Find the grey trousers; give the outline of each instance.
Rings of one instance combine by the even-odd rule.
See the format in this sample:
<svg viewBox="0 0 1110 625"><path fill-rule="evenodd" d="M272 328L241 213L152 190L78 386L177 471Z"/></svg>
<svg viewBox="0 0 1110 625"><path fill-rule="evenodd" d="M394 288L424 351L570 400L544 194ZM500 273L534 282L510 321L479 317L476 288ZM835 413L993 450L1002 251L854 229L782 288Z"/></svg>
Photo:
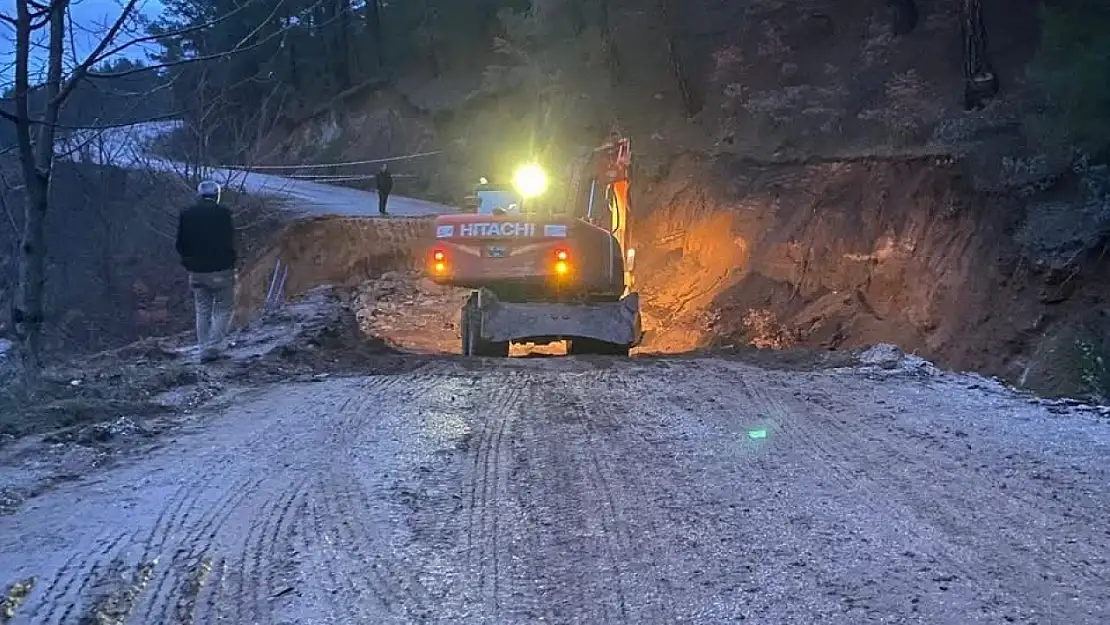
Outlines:
<svg viewBox="0 0 1110 625"><path fill-rule="evenodd" d="M234 269L220 272L204 273L189 273L189 280L194 296L196 316L196 329L198 344L202 351L209 353L220 350L229 330L234 310L236 277Z"/></svg>

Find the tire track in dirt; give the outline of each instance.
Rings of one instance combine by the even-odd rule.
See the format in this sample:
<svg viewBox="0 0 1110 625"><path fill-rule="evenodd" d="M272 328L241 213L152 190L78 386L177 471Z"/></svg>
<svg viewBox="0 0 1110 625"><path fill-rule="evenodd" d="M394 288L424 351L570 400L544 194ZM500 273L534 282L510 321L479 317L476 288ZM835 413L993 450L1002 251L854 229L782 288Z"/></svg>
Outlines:
<svg viewBox="0 0 1110 625"><path fill-rule="evenodd" d="M579 387L568 389L567 393L575 397L575 408L580 411L591 470L587 475L597 492L603 495L603 503L612 522L604 530L616 544L616 551L631 557L617 557L616 552L612 555L614 570L629 568L629 561L646 565L650 595L661 600L670 595L670 589L663 586L664 576L653 551L642 549L645 541L634 538L624 503L631 490L635 499L641 502L651 500L640 473L633 471L619 472L610 465L611 459L599 455L598 450L603 441L626 439L619 447L623 449L651 449L635 419L628 418L621 406L613 404L609 397L590 397ZM629 375L620 375L612 367L598 372L595 389L629 389ZM655 622L664 623L672 616L664 606L652 601L647 606ZM649 514L639 516L646 525L648 536L658 539L662 536L653 516ZM618 595L620 600L622 621L628 622L630 609L626 600L627 593L618 579ZM622 498L613 487L611 475L620 475ZM610 431L599 435L598 426L604 426Z"/></svg>
<svg viewBox="0 0 1110 625"><path fill-rule="evenodd" d="M212 542L233 513L258 486L261 480L243 480L223 489L209 505L197 504L201 500L194 501L194 509L187 512L182 524L186 525L193 510L200 509L201 513L188 528L183 538L178 543L171 559L163 566L159 566L158 580L148 599L137 606L136 615L141 617L143 622L168 623L176 610L181 597L179 593L192 570L191 563L195 563L211 549Z"/></svg>
<svg viewBox="0 0 1110 625"><path fill-rule="evenodd" d="M366 577L367 586L375 590L374 594L388 602L387 607L397 615L417 619L426 618L431 612L428 594L414 575L401 573L401 568L393 565L388 554L384 555L374 547L385 542L380 537L376 537L366 521L370 514L367 494L353 482L340 472L332 477L327 506L335 522L333 527L339 539L364 566L357 570Z"/></svg>
<svg viewBox="0 0 1110 625"><path fill-rule="evenodd" d="M188 560L202 566L209 560L207 578L223 579L227 571L227 559L222 556L212 560L210 553L214 551L217 540L235 511L240 509L250 496L254 494L262 484L262 480L255 480L239 490L235 497L227 500L223 506L215 510L209 518L198 526L191 543L201 547L191 551ZM220 597L218 588L206 582L191 591L187 589L193 580L188 576L182 575L170 596L177 598L175 612L178 616L178 622L189 623L196 622L198 614L204 610L214 610ZM193 568L186 572L193 573Z"/></svg>
<svg viewBox="0 0 1110 625"><path fill-rule="evenodd" d="M32 623L56 623L61 624L68 623L76 611L82 609L88 591L102 579L105 567L120 555L129 543L138 537L139 532L109 532L102 533L94 543L103 546L87 550L80 550L72 555L57 572L52 582L39 597L30 613ZM43 609L47 610L46 614L39 616Z"/></svg>
<svg viewBox="0 0 1110 625"><path fill-rule="evenodd" d="M514 457L522 471L514 474L511 485L501 497L512 496L524 507L522 552L512 554L528 568L515 580L531 582L514 595L531 599L527 605L518 600L511 606L528 619L544 618L553 622L596 622L617 623L636 622L629 600L629 580L635 578L629 558L634 557L622 537L622 519L613 512L619 506L603 461L596 458L587 430L592 414L584 407L577 389L572 389L566 374L539 374L532 377L521 405L536 408L528 413L517 435L512 437ZM574 380L588 379L590 388L595 388L597 370L581 376L569 376Z"/></svg>
<svg viewBox="0 0 1110 625"><path fill-rule="evenodd" d="M278 504L277 513L269 525L262 544L262 553L268 554L271 559L280 558L281 554L289 555L292 542L293 529L297 519L297 515L305 498L308 494L311 481L309 477L302 477L293 488L285 492ZM274 564L279 564L280 560L264 568L265 573L258 584L255 598L257 616L264 614L271 616L271 598L283 589L277 587L277 580ZM291 556L288 563L294 566Z"/></svg>
<svg viewBox="0 0 1110 625"><path fill-rule="evenodd" d="M259 509L259 514L252 518L251 526L238 561L235 596L227 598L234 601L239 609L237 622L268 622L267 617L271 617L269 599L273 585L273 561L279 554L278 546L281 527L288 527L295 502L307 491L307 478L294 483L292 488L278 488L269 492ZM285 483L284 479L274 479L274 486Z"/></svg>
<svg viewBox="0 0 1110 625"><path fill-rule="evenodd" d="M341 490L333 483L321 487L323 507L329 522L326 527L335 540L334 544L348 554L335 562L344 571L348 587L357 598L372 596L383 610L394 616L406 616L409 610L409 602L415 600L398 582L380 568L381 554L371 553L365 545L374 545L376 541L349 519L350 513L341 505L337 497L342 497ZM419 606L414 606L414 610L419 611ZM352 566L356 561L360 566Z"/></svg>
<svg viewBox="0 0 1110 625"><path fill-rule="evenodd" d="M618 511L613 491L597 453L589 419L604 411L588 411L577 389L565 387L564 391L574 399L566 409L575 411L582 430L582 440L585 458L573 458L574 463L582 468L583 475L590 487L587 492L592 493L598 500L593 507L605 542L604 547L609 566L615 574L611 582L617 605L618 613L616 619L606 619L628 624L630 610L624 581L628 562L626 554L630 555L633 550L629 539L627 526Z"/></svg>
<svg viewBox="0 0 1110 625"><path fill-rule="evenodd" d="M228 619L219 600L226 586L225 582L230 564L226 555L215 554L200 559L200 566L204 567L203 578L185 580L185 588L182 592L183 601L179 601L177 611L179 623L192 625L198 623L228 622ZM187 598L192 597L191 603Z"/></svg>
<svg viewBox="0 0 1110 625"><path fill-rule="evenodd" d="M405 605L405 597L390 580L379 575L376 569L366 566L373 557L364 551L364 546L374 544L374 537L360 524L356 530L351 521L359 517L360 506L351 506L351 490L358 490L354 479L349 479L343 465L351 456L351 451L360 434L368 407L383 400L383 394L398 386L398 380L371 379L356 387L343 403L334 418L336 423L328 437L333 458L338 458L318 472L315 491L319 496L328 521L323 527L330 531L327 536L334 537L333 549L338 547L354 556L334 559L335 563L344 569L347 587L357 597L372 596L386 612L394 613L397 604ZM352 560L362 564L356 571L350 565Z"/></svg>
<svg viewBox="0 0 1110 625"><path fill-rule="evenodd" d="M255 606L251 604L257 592L258 574L256 568L260 555L263 534L267 523L273 518L279 506L279 501L271 495L264 495L264 500L252 502L252 508L257 513L251 515L248 527L242 543L233 553L234 564L228 575L231 591L231 595L220 597L222 601L235 606L234 617L236 623L245 623L253 621Z"/></svg>
<svg viewBox="0 0 1110 625"><path fill-rule="evenodd" d="M380 586L392 588L395 595L403 599L404 615L411 619L426 620L432 613L432 603L429 593L419 579L415 570L408 570L394 562L393 554L376 553L372 557L373 561L371 574ZM340 465L332 474L341 488L335 502L353 521L349 529L353 534L355 547L374 544L369 540L373 534L370 524L380 513L372 503L374 499L349 465ZM409 410L444 379L430 367L422 370L408 379L399 398L390 398L390 404L407 406L401 419L409 422ZM393 391L398 385L375 388L379 395L367 398L352 416L357 426L349 430L362 434L372 427L370 406L386 400L381 391Z"/></svg>
<svg viewBox="0 0 1110 625"><path fill-rule="evenodd" d="M142 603L157 602L163 592L171 570L180 561L181 553L176 554L167 564L162 564L163 558L155 555L165 550L174 532L187 524L190 516L195 513L196 494L201 482L196 481L179 487L155 520L145 537L140 541L141 530L119 534L101 550L75 554L59 573L57 579L42 595L42 602L32 615L36 622L52 622L55 618L65 623L85 599L91 588L101 582L103 571L115 558L124 554L124 549L134 544L144 545L137 561L141 564L154 563L155 567L167 569L152 591ZM40 618L37 610L49 605L51 610ZM137 606L137 613L144 613L143 608ZM96 542L101 543L106 539L102 538ZM75 566L80 572L73 572Z"/></svg>
<svg viewBox="0 0 1110 625"><path fill-rule="evenodd" d="M242 623L253 614L265 614L268 603L264 595L269 585L268 566L273 553L275 525L287 524L294 500L303 492L305 480L290 484L286 471L279 471L278 475L241 481L223 489L195 523L188 522L196 515L197 503L205 499L195 493L200 487L211 491L211 485L224 482L220 475L207 475L182 488L183 492L192 492L193 506L182 515L176 511L162 531L167 537L175 526L189 526L190 530L162 575L145 612L152 622L168 622L171 617L183 622L200 612L221 613L230 608L232 619ZM227 522L248 501L253 512L247 517L246 531L230 556L213 562L209 554ZM268 430L246 443L247 448L263 450L274 447L273 431ZM207 577L215 570L219 575L220 584L198 584L200 569L207 569Z"/></svg>
<svg viewBox="0 0 1110 625"><path fill-rule="evenodd" d="M481 421L474 438L470 442L469 474L464 477L464 499L467 503L463 514L466 546L465 569L477 580L476 589L480 603L490 608L489 617L497 618L502 608L500 590L501 556L498 501L504 490L507 451L504 444L504 436L514 411L520 404L524 388L529 382L523 373L514 371L498 379L495 387L491 389L479 387L471 391L485 404L477 416Z"/></svg>
<svg viewBox="0 0 1110 625"><path fill-rule="evenodd" d="M579 610L584 606L601 605L604 611L609 611L609 604L598 600L597 593L591 594L580 579L583 573L568 555L572 554L576 543L585 541L584 531L577 526L586 524L580 498L582 494L577 468L567 453L561 431L555 436L545 430L552 426L542 413L533 416L522 428L522 435L515 441L527 472L516 484L526 489L519 497L529 512L528 553L524 556L528 566L536 569L536 576L541 580L544 618L550 622L591 622L579 618L577 613L567 614L557 607L561 604Z"/></svg>
<svg viewBox="0 0 1110 625"><path fill-rule="evenodd" d="M312 564L303 563L303 569L308 572L306 593L313 594L332 599L314 602L320 606L326 606L329 612L330 622L344 622L335 609L342 602L348 609L343 617L355 616L362 622L370 622L366 613L353 611L359 604L354 601L335 600L336 594L345 586L350 589L341 579L340 573L330 563L336 558L331 558L326 552L331 549L332 542L327 533L317 495L310 494L303 502L296 535L299 539L296 548L298 552L313 560Z"/></svg>
<svg viewBox="0 0 1110 625"><path fill-rule="evenodd" d="M903 500L897 492L877 482L871 475L887 475L880 463L870 459L870 452L861 452L857 437L850 437L837 422L835 418L814 419L813 407L805 404L801 413L787 409L785 402L770 394L764 387L748 385L756 407L783 425L783 433L811 451L821 468L832 473L841 487L852 497L849 501L864 506L878 518L884 519L886 524L897 528L897 535L914 538L927 556L937 565L957 574L959 580L965 584L968 592L979 597L984 606L994 605L999 597L1006 597L1006 602L1015 606L1015 596L1001 585L993 585L991 593L987 593L977 582L983 581L976 572L974 556L943 540L932 525L922 520ZM851 472L844 466L850 461L858 467L859 471Z"/></svg>
<svg viewBox="0 0 1110 625"><path fill-rule="evenodd" d="M925 517L934 517L932 503L943 501L953 502L951 506L975 511L983 503L978 498L944 488L930 476L910 480L900 477L890 476L888 490L896 488L901 499L910 503L917 518L928 523L944 522L957 524L949 533L956 538L968 531L967 522L963 517L943 516L930 521ZM1108 577L1095 572L1090 560L1109 552L1105 548L1087 551L1091 546L1078 543L1056 545L1051 554L1059 559L1052 561L1044 551L1034 551L1018 542L1011 542L1010 547L1017 553L1022 553L1022 567L1034 563L1044 570L1064 570L1093 585L1106 585ZM967 475L965 479L980 480L970 469L953 464L950 450L936 449L936 443L919 446L910 449L905 446L895 447L895 438L887 437L869 442L869 452L889 460L911 458L915 455L929 454L932 458L927 462L921 461L914 464L929 466L934 473ZM1002 500L996 499L990 507L992 515L1006 519L1009 526L1019 526L1034 519L1048 520L1045 504L1010 489L1002 490L988 480L980 483L987 487L967 489L974 494L988 489L993 490ZM821 414L842 443L848 440L850 435L840 416L831 410L832 400L821 391L810 391L803 394L806 399L805 405L810 412ZM912 439L920 433L898 426L894 423L880 425L903 439ZM1073 549L1081 549L1085 552L1080 557L1069 552ZM793 398L792 403L803 404L799 398ZM1097 540L1096 536L1090 536L1089 540Z"/></svg>
<svg viewBox="0 0 1110 625"><path fill-rule="evenodd" d="M339 542L339 536L334 533L336 528L332 525L334 510L327 505L328 497L313 495L308 498L305 524L307 531L302 534L304 552L314 554L320 562L308 569L315 573L323 573L325 577L321 581L321 594L327 598L323 603L327 605L335 622L378 623L383 611L388 614L391 610L387 597L380 594L375 586L356 583L360 571L351 571L351 558L341 552L344 545ZM365 601L368 597L383 610L370 611ZM318 484L319 488L314 490L321 494L323 484ZM342 615L336 612L342 608Z"/></svg>
<svg viewBox="0 0 1110 625"><path fill-rule="evenodd" d="M367 607L362 600L369 598L384 612L411 620L424 618L430 611L426 597L414 576L401 574L401 569L392 563L391 552L382 553L381 546L389 543L371 527L375 512L370 505L370 497L354 472L364 469L374 471L373 467L351 466L360 460L358 453L360 438L376 427L375 419L382 416L372 407L403 404L394 393L400 387L404 388L403 396L417 396L425 392L436 379L425 373L401 379L369 379L353 388L342 402L339 410L328 417L330 423L325 436L332 460L315 472L314 505L318 516L312 521L321 544L308 547L329 555L329 563L343 573L341 582L355 605L360 606L354 615L365 620Z"/></svg>
<svg viewBox="0 0 1110 625"><path fill-rule="evenodd" d="M232 622L241 623L264 621L272 615L273 607L271 599L275 591L276 569L282 565L282 558L293 550L294 532L298 514L307 511L304 503L313 478L309 473L297 479L289 469L278 469L277 472L257 485L251 507L254 512L249 516L241 541L225 561L225 583L211 593L214 611L221 613L230 608ZM298 416L315 422L339 417L355 397L347 394L323 398L321 402L313 406L313 414ZM331 441L324 439L318 447L332 453ZM283 445L281 441L267 441L265 449L274 449ZM383 376L383 382L396 385L396 381ZM284 564L294 565L291 557ZM306 439L305 444L310 444L312 439Z"/></svg>

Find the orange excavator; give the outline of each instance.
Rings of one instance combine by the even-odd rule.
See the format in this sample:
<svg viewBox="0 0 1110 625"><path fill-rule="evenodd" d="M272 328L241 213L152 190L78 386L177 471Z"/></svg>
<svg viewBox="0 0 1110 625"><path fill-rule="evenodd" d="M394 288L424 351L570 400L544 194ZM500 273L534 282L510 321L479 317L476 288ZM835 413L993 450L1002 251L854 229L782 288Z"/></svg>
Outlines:
<svg viewBox="0 0 1110 625"><path fill-rule="evenodd" d="M473 289L461 312L462 354L470 356L508 357L510 343L547 343L567 340L569 355L596 354L625 355L643 339L638 296L632 289L635 252L629 245L630 190L632 157L630 140L614 131L605 144L586 153L572 164L565 198L555 202L547 192L547 175L539 165L529 164L518 169L511 185L491 184L484 178L475 191L469 212L439 216L434 223L435 240L427 256L427 274L438 284Z"/></svg>

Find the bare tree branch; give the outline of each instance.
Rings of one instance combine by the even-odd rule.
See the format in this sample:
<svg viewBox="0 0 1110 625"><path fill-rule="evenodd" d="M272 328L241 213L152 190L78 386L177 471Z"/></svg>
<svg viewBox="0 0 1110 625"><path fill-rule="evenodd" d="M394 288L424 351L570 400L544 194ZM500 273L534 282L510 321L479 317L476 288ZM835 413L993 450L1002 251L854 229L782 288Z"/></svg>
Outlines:
<svg viewBox="0 0 1110 625"><path fill-rule="evenodd" d="M29 70L31 19L27 4L21 0L16 0L17 8L17 24L15 37L16 55L15 95L16 111L14 117L4 113L4 117L14 122L16 126L17 142L24 171L25 182L35 175L34 159L29 120Z"/></svg>
<svg viewBox="0 0 1110 625"><path fill-rule="evenodd" d="M89 76L102 77L120 77L154 69L161 69L181 66L201 62L225 58L231 55L243 53L260 47L264 44L284 35L295 27L287 24L270 34L249 45L244 45L250 35L242 40L235 46L229 50L188 58L149 65L139 68L114 72L91 72ZM343 14L354 10L349 8L347 10L338 12L337 15L316 25L319 28L330 25L339 21ZM324 4L324 0L319 0L305 10L312 10ZM262 22L251 34L257 33L265 22ZM182 30L188 32L192 28ZM159 35L160 38L167 35Z"/></svg>
<svg viewBox="0 0 1110 625"><path fill-rule="evenodd" d="M112 43L122 27L134 10L138 0L128 0L118 17L90 55L73 71L70 77L60 89L52 102L59 104L65 100L92 65L98 60L106 48ZM68 4L68 0L60 0Z"/></svg>
<svg viewBox="0 0 1110 625"><path fill-rule="evenodd" d="M4 194L0 192L0 206L6 214L14 235L18 237L20 230L17 222ZM3 172L0 170L0 183L2 183L2 188L7 189L11 189L12 188Z"/></svg>
<svg viewBox="0 0 1110 625"><path fill-rule="evenodd" d="M31 126L46 127L63 130L106 130L160 121L166 121L178 119L185 112L180 110L165 114L151 117L142 120L122 122L107 124L81 125L65 124L57 122L49 123L41 119L32 118L22 121L18 116L6 112L0 109L0 118L17 123L24 121Z"/></svg>
<svg viewBox="0 0 1110 625"><path fill-rule="evenodd" d="M215 26L231 18L262 0L249 0L238 7L218 17L203 23L187 27L134 38L103 53L101 58L106 58L121 52L131 47L144 43L155 42L162 39L177 37L194 32L198 32ZM262 21L252 34L260 29L284 4L286 0L279 0L270 16L266 20ZM104 74L98 73L92 75L101 76L115 75L111 73Z"/></svg>

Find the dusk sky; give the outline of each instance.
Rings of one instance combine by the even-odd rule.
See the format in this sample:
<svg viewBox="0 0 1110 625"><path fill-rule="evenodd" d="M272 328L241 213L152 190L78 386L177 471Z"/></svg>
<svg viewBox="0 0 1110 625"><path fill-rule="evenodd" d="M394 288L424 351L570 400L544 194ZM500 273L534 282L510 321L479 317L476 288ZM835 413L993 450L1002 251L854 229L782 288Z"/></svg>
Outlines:
<svg viewBox="0 0 1110 625"><path fill-rule="evenodd" d="M76 50L72 50L67 42L66 65L72 67L75 63L74 59L83 60L100 40L100 35L119 15L122 3L117 0L74 0L71 4L71 14L76 26L74 36ZM12 77L12 65L15 59L14 42L14 30L10 25L0 21L0 92L10 86ZM45 58L44 44L48 34L44 29L36 33L36 48L32 60L33 71L44 66ZM152 17L158 15L163 8L159 0L140 0L139 6L144 14ZM0 0L0 14L15 17L15 0ZM145 52L139 48L134 48L125 55L134 58L145 58ZM141 34L133 31L129 34L121 36L120 43Z"/></svg>

